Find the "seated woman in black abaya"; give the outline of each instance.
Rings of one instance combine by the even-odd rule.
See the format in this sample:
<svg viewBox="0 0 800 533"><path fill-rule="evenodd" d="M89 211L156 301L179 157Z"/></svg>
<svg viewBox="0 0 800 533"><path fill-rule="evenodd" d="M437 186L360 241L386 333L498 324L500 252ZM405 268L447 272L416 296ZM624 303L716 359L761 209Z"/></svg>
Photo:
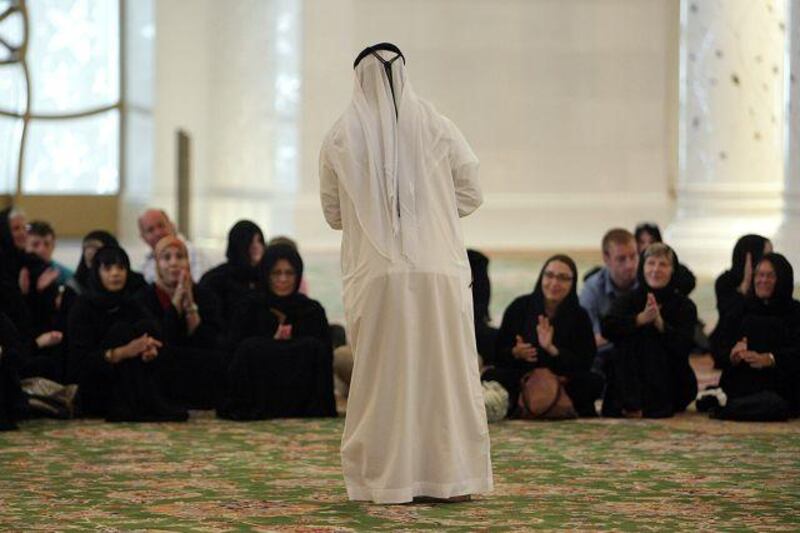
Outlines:
<svg viewBox="0 0 800 533"><path fill-rule="evenodd" d="M694 303L681 293L676 286L677 258L673 250L662 242L649 246L644 252L639 274L639 288L617 300L602 322L602 335L615 344L616 352L612 363L614 369L613 376L607 385L602 410L605 416L648 417L655 418L672 416L677 412L684 411L697 394L696 378L689 364L697 313Z"/></svg>
<svg viewBox="0 0 800 533"><path fill-rule="evenodd" d="M592 324L587 312L580 306L576 289L578 273L574 261L566 255L556 255L546 261L541 271L533 293L516 298L505 311L497 337L496 348L496 366L485 371L482 376L483 381L498 381L509 393L509 415L513 415L519 398L521 378L536 367L546 367L563 380L565 390L579 416L596 416L594 402L602 392L602 378L590 372L596 349Z"/></svg>
<svg viewBox="0 0 800 533"><path fill-rule="evenodd" d="M226 326L237 306L248 296L264 288L266 281L262 261L266 247L263 233L259 226L250 220L240 220L229 230L226 254L227 261L206 272L198 284L214 293L219 304L221 318Z"/></svg>
<svg viewBox="0 0 800 533"><path fill-rule="evenodd" d="M180 405L197 409L211 409L218 405L224 386L225 353L220 350L222 328L216 297L208 289L195 285L192 281L188 251L184 242L176 236L167 236L159 241L154 250L157 278L156 282L138 292L136 298L159 323L164 352L169 354L164 361L163 370L159 375L164 394Z"/></svg>
<svg viewBox="0 0 800 533"><path fill-rule="evenodd" d="M23 349L19 333L13 323L5 313L0 312L0 431L12 430L17 428L16 422L28 415L28 399L21 389L19 370L20 359Z"/></svg>
<svg viewBox="0 0 800 533"><path fill-rule="evenodd" d="M268 276L268 286L245 300L235 313L230 323L230 342L233 352L228 371L228 394L223 407L217 411L221 417L244 420L284 417L313 417L336 416L335 402L333 392L333 357L329 326L323 306L298 292L303 275L303 262L295 249L287 245L275 245L268 248L264 257L264 266Z"/></svg>
<svg viewBox="0 0 800 533"><path fill-rule="evenodd" d="M16 208L10 207L0 211L0 311L5 312L20 334L24 353L20 354L19 369L21 377L42 377L61 382L64 377L63 330L56 329L50 319L50 303L58 293L58 270L50 267L37 256L26 252L27 224L24 213Z"/></svg>
<svg viewBox="0 0 800 533"><path fill-rule="evenodd" d="M715 366L720 369L729 366L729 346L721 346L721 331L719 327L726 315L730 312L741 308L753 285L753 274L756 266L764 255L773 252L772 242L764 236L750 234L741 237L737 242L733 250L731 268L720 275L715 282L716 305L719 318L718 325L710 336L710 348L715 360Z"/></svg>
<svg viewBox="0 0 800 533"><path fill-rule="evenodd" d="M187 412L170 404L161 393L157 385L158 373L162 370L161 352L162 344L156 337L157 325L145 309L134 300L129 287L130 262L124 249L112 246L102 248L94 255L87 291L78 298L70 313L68 331L71 381L79 384L79 406L83 414L106 417L107 421L184 421L189 417Z"/></svg>
<svg viewBox="0 0 800 533"><path fill-rule="evenodd" d="M793 298L794 279L792 267L783 255L769 252L758 262L753 274L753 282L747 296L731 306L719 325L719 346L728 353L727 360L721 360L723 368L720 384L727 396L729 406L733 400L751 397L757 404L760 397L771 405L780 404L778 410L785 414L778 417L797 416L799 408L798 386L800 386L800 303ZM772 415L763 419L773 419Z"/></svg>

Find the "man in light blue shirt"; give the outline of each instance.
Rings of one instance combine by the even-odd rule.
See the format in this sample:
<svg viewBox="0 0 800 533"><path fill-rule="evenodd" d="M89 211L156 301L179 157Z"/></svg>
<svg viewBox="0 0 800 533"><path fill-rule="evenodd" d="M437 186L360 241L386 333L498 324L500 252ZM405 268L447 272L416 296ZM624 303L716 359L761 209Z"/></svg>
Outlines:
<svg viewBox="0 0 800 533"><path fill-rule="evenodd" d="M602 336L601 327L602 318L607 314L616 299L638 287L637 275L639 260L635 238L627 229L615 228L608 231L604 236L602 242L603 259L605 266L586 280L579 296L581 305L587 310L592 322L598 351L593 366L593 371L605 376L614 345Z"/></svg>

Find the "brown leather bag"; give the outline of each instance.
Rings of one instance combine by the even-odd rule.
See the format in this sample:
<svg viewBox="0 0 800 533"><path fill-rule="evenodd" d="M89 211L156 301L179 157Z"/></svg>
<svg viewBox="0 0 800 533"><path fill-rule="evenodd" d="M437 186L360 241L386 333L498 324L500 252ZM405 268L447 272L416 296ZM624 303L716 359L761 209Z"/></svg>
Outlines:
<svg viewBox="0 0 800 533"><path fill-rule="evenodd" d="M564 389L563 380L547 368L537 368L524 375L521 381L521 390L518 400L519 418L528 419L539 419L556 420L577 418L577 413L571 400Z"/></svg>

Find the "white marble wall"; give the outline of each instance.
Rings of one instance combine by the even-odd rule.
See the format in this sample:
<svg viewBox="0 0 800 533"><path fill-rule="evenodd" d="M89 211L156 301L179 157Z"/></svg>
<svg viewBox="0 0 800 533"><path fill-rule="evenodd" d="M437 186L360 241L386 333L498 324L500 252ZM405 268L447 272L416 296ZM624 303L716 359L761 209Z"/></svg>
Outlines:
<svg viewBox="0 0 800 533"><path fill-rule="evenodd" d="M681 120L680 171L676 220L667 233L668 239L678 247L684 259L700 272L715 273L724 269L729 262L730 252L737 238L744 233L759 233L773 237L781 221L784 154L784 64L786 25L786 2L782 0L759 1L745 0L683 0L681 16Z"/></svg>
<svg viewBox="0 0 800 533"><path fill-rule="evenodd" d="M603 232L612 225L631 226L643 219L667 223L672 216L670 192L676 176L678 11L676 3L654 0L548 1L410 0L400 4L386 0L305 1L304 17L302 192L298 231L320 246L338 242L338 234L326 229L318 213L316 194L316 156L322 137L350 99L353 57L366 45L385 40L397 43L407 56L409 76L419 94L428 99L460 126L481 160L486 204L464 222L467 242L490 249L561 248L597 248Z"/></svg>
<svg viewBox="0 0 800 533"><path fill-rule="evenodd" d="M596 248L605 229L612 225L631 226L642 218L666 224L671 217L671 198L677 170L677 3L658 0L504 0L410 0L399 3L386 0L156 0L155 165L150 202L174 212L175 128L186 128L193 138L194 216L195 239L209 244L220 243L233 220L247 216L263 224L269 235L289 232L310 248L337 248L340 236L324 225L317 196L317 155L323 135L350 100L353 58L365 45L384 40L396 42L407 55L410 76L416 90L459 124L481 159L486 205L464 223L468 243L490 249L563 248ZM298 95L289 115L277 108L276 86ZM287 45L298 63L275 54ZM299 85L278 73L298 71ZM279 45L279 28L291 29Z"/></svg>
<svg viewBox="0 0 800 533"><path fill-rule="evenodd" d="M790 5L788 50L789 50L789 68L785 76L785 90L789 94L784 146L786 151L785 164L784 219L775 239L777 249L786 255L795 268L796 282L800 276L800 0L791 0Z"/></svg>

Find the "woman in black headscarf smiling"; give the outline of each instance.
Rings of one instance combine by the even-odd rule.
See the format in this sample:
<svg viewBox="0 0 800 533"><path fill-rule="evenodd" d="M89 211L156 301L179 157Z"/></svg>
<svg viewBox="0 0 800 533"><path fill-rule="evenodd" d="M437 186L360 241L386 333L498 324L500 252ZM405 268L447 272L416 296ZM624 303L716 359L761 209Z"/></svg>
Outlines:
<svg viewBox="0 0 800 533"><path fill-rule="evenodd" d="M228 396L219 412L220 416L241 420L283 417L336 416L333 388L333 357L328 322L323 307L317 302L298 292L302 280L303 262L295 248L281 244L268 247L264 257L264 267L268 277L267 287L246 298L235 312L230 325L230 342L233 355L228 372Z"/></svg>
<svg viewBox="0 0 800 533"><path fill-rule="evenodd" d="M129 280L130 264L127 254L120 247L108 246L98 250L93 259L87 291L79 297L70 314L68 331L70 363L69 368L80 391L80 406L84 414L105 416L108 421L180 421L188 419L188 413L169 404L160 393L156 384L156 374L160 369L159 361L161 342L155 338L157 327L155 322L133 298Z"/></svg>
<svg viewBox="0 0 800 533"><path fill-rule="evenodd" d="M715 282L716 303L719 316L719 324L723 321L727 313L734 311L740 308L752 287L753 275L756 266L764 255L772 252L772 244L770 240L760 235L748 234L738 240L733 250L731 268L720 275ZM727 367L728 355L726 348L720 345L720 330L718 325L710 337L710 345L717 369Z"/></svg>
<svg viewBox="0 0 800 533"><path fill-rule="evenodd" d="M639 274L640 278L639 288L616 301L602 323L602 334L616 345L613 379L607 384L602 413L607 416L648 417L667 417L684 410L695 397L697 390L696 378L689 364L689 354L693 344L693 336L697 313L695 305L678 290L676 279L679 263L673 250L662 242L649 246L644 252Z"/></svg>
<svg viewBox="0 0 800 533"><path fill-rule="evenodd" d="M769 391L781 397L791 415L798 414L798 386L800 382L800 303L793 298L794 280L792 267L783 255L768 252L756 264L751 285L746 297L733 304L719 324L719 341L720 351L727 354L727 358L721 360L724 369L719 383L729 399L741 398Z"/></svg>
<svg viewBox="0 0 800 533"><path fill-rule="evenodd" d="M641 256L650 245L656 243L663 243L662 235L659 226L654 223L643 222L637 225L634 232L638 251ZM682 294L687 296L693 291L696 286L696 278L689 268L682 264L678 264L676 273L673 276L675 279L674 283L677 290ZM642 257L640 263L644 261Z"/></svg>
<svg viewBox="0 0 800 533"><path fill-rule="evenodd" d="M488 370L481 376L484 381L499 381L509 392L509 413L513 414L520 391L520 380L527 373L537 367L546 367L565 381L564 387L579 416L595 416L594 403L602 391L602 379L589 371L597 351L591 321L586 311L580 306L576 291L577 279L577 269L573 260L566 255L556 255L546 261L541 271L533 293L516 298L504 313L496 344L496 367Z"/></svg>
<svg viewBox="0 0 800 533"><path fill-rule="evenodd" d="M226 254L227 262L221 264L207 272L200 281L200 285L212 291L215 295L219 303L221 317L227 322L239 303L249 295L258 289L263 289L265 282L265 276L263 270L263 258L266 246L263 233L259 226L250 220L239 220L229 231Z"/></svg>

